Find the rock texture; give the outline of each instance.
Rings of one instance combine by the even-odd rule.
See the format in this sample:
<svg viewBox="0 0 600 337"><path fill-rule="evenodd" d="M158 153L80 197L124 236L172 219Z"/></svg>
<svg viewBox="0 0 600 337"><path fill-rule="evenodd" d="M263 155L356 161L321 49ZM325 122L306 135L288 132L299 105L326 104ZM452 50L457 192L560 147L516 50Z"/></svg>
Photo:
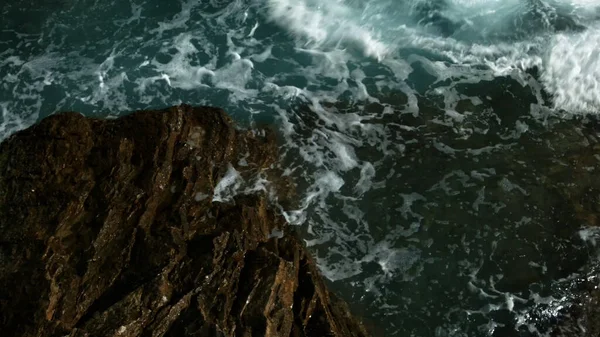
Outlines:
<svg viewBox="0 0 600 337"><path fill-rule="evenodd" d="M224 112L215 108L180 106L165 110L137 112L117 120L94 120L72 112L56 115L11 137L0 145L0 325L4 336L367 336L364 327L351 316L345 304L328 292L313 261L300 241L284 224L284 220L271 209L264 194L241 194L226 202L222 190L233 187L244 188L242 183L268 171L276 158L276 145L272 133L237 130Z"/></svg>

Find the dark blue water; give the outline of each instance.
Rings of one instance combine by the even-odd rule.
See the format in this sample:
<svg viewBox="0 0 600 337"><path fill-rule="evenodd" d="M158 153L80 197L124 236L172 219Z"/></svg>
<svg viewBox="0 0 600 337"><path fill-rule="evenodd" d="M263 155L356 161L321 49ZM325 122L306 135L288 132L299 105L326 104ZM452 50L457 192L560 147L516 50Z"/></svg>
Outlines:
<svg viewBox="0 0 600 337"><path fill-rule="evenodd" d="M600 158L599 127L595 116L600 106L600 8L591 0L483 0L339 1L307 0L120 1L59 0L38 2L18 1L0 4L0 140L56 111L75 110L89 116L112 118L137 109L158 108L181 103L221 106L244 127L269 124L278 129L281 146L281 168L297 182L298 202L281 208L288 221L299 228L330 284L377 333L389 336L542 336L567 323L587 289L598 286L596 267L600 186L595 177Z"/></svg>

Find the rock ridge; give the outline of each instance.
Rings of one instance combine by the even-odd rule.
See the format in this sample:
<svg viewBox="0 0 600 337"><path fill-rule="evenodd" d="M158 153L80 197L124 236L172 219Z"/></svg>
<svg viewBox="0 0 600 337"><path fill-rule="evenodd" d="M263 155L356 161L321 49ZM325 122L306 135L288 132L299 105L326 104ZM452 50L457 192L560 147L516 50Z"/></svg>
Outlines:
<svg viewBox="0 0 600 337"><path fill-rule="evenodd" d="M91 119L72 112L57 114L8 138L0 146L0 324L3 336L321 336L368 336L365 328L350 312L346 304L328 291L314 262L299 239L269 204L265 193L241 194L221 203L215 198L217 189L245 188L243 184L269 172L277 158L277 146L273 132L239 130L222 109L182 105L163 110L139 111L115 120Z"/></svg>

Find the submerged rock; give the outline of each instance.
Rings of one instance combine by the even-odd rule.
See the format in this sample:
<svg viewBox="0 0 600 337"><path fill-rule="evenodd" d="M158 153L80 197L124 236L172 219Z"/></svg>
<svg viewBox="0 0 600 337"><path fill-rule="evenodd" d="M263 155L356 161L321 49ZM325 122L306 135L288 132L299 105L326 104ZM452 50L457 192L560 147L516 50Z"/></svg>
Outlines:
<svg viewBox="0 0 600 337"><path fill-rule="evenodd" d="M223 110L212 108L195 108L185 105L164 110L138 112L116 120L95 120L73 113L56 114L0 143L0 320L4 336L365 336L366 330L350 313L346 305L327 290L315 264L301 242L270 206L264 194L225 193L246 188L254 177L265 172L276 160L277 149L272 133L237 130Z"/></svg>

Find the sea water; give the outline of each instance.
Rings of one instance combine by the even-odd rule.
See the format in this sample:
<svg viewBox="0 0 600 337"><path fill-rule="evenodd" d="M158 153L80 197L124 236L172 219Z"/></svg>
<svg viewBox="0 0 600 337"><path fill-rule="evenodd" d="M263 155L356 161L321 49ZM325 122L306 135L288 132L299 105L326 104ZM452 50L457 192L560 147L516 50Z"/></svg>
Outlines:
<svg viewBox="0 0 600 337"><path fill-rule="evenodd" d="M276 127L281 145L280 171L296 182L296 202L279 207L285 218L299 229L331 287L381 336L544 336L554 332L580 298L579 284L597 285L595 212L597 190L594 176L600 159L594 152L598 137L595 116L600 110L600 5L594 0L150 0L79 0L29 1L17 0L0 4L0 140L54 112L70 110L111 119L129 111L182 104L222 106L243 127L268 124ZM212 201L223 202L243 190L232 169ZM261 190L270 186L262 179Z"/></svg>

